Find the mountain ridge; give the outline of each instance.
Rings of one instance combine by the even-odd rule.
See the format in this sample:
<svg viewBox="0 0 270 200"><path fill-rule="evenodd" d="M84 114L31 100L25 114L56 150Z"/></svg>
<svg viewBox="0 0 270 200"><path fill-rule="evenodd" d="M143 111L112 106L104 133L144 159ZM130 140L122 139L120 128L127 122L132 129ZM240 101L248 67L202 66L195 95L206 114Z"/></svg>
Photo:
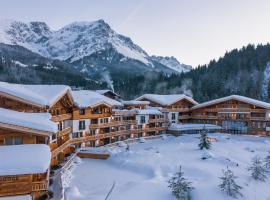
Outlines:
<svg viewBox="0 0 270 200"><path fill-rule="evenodd" d="M183 70L181 70L182 63L181 65L177 60L178 68L173 68L157 60L153 60L142 48L137 45L129 38L114 31L103 19L91 22L73 22L55 31L50 29L50 27L44 22L34 22L24 23L19 21L11 20L0 22L0 42L8 44L14 44L22 46L45 57L61 60L75 65L75 67L79 70L89 71L88 74L94 73L96 71L103 72L104 60L106 60L105 66L114 60L114 69L121 65L126 65L128 70L135 67L139 64L141 68L145 69L141 71L153 71L162 72L170 74L175 73L186 72L190 70L183 63ZM90 58L92 64L85 62L86 58ZM96 53L104 54L102 58L95 55ZM106 67L106 71L111 71L110 67ZM120 58L117 60L114 58Z"/></svg>

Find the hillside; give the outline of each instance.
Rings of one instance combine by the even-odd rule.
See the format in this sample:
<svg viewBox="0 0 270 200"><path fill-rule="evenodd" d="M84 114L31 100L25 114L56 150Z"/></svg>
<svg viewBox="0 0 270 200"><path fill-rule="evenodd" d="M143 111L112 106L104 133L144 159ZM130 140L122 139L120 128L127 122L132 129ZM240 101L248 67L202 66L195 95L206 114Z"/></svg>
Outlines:
<svg viewBox="0 0 270 200"><path fill-rule="evenodd" d="M89 88L104 87L101 82L99 83L86 78L80 73L75 70L70 64L57 60L49 59L32 52L25 48L20 46L14 45L9 45L0 43L0 80L3 81L18 83L45 84L66 84L72 86L79 86Z"/></svg>

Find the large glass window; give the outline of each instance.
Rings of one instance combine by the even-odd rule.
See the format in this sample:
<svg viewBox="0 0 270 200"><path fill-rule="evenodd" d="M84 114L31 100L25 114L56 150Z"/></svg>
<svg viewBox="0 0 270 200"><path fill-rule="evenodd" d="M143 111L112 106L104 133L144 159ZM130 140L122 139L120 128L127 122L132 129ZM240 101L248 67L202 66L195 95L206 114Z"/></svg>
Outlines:
<svg viewBox="0 0 270 200"><path fill-rule="evenodd" d="M22 140L22 138L20 137L15 137L14 139L14 143L15 145L19 145L23 143Z"/></svg>
<svg viewBox="0 0 270 200"><path fill-rule="evenodd" d="M7 137L9 138L5 138L5 145L19 145L23 143L23 141L21 137Z"/></svg>

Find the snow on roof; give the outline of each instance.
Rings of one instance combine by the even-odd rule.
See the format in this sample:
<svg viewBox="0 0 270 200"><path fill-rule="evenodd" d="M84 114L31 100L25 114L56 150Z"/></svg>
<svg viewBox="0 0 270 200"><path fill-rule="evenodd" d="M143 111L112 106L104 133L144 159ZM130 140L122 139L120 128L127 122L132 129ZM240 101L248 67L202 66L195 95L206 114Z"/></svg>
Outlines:
<svg viewBox="0 0 270 200"><path fill-rule="evenodd" d="M221 129L221 127L216 125L210 124L177 124L173 123L173 125L172 123L168 129L169 130L173 131L177 131L194 130L203 130L204 128L208 130L211 129Z"/></svg>
<svg viewBox="0 0 270 200"><path fill-rule="evenodd" d="M213 105L214 104L215 104L230 100L235 100L250 104L254 105L268 109L270 109L270 103L268 103L261 101L246 97L238 95L231 95L229 96L213 100L203 103L197 105L191 108L192 109L196 109Z"/></svg>
<svg viewBox="0 0 270 200"><path fill-rule="evenodd" d="M131 116L136 114L136 110L132 109L133 110L121 109L112 109L112 110L114 113L114 115L122 115Z"/></svg>
<svg viewBox="0 0 270 200"><path fill-rule="evenodd" d="M152 101L161 105L166 106L170 105L179 101L183 99L185 99L192 103L192 104L197 105L198 103L190 97L187 96L183 94L175 94L167 95L149 94L144 94L136 99L136 100L147 99L150 101Z"/></svg>
<svg viewBox="0 0 270 200"><path fill-rule="evenodd" d="M114 94L115 96L119 96L119 95L111 90L107 89L103 89L105 90L96 90L97 93L98 91L98 93L103 95L108 92L110 92Z"/></svg>
<svg viewBox="0 0 270 200"><path fill-rule="evenodd" d="M82 90L78 91L72 91L72 95L75 103L78 107L93 107L102 104L107 104L111 106L121 106L121 103L113 99L112 99L100 94L97 92L89 90Z"/></svg>
<svg viewBox="0 0 270 200"><path fill-rule="evenodd" d="M133 109L137 111L135 112L140 115L162 115L162 111L161 113L158 109Z"/></svg>
<svg viewBox="0 0 270 200"><path fill-rule="evenodd" d="M4 93L21 99L23 100L39 106L50 106L54 103L68 91L70 90L70 86L60 85L29 85L15 84L4 82L0 82L0 93Z"/></svg>
<svg viewBox="0 0 270 200"><path fill-rule="evenodd" d="M57 124L50 120L51 118L51 114L49 113L31 113L19 112L7 109L1 108L0 109L0 123L23 127L38 130L49 132L57 132Z"/></svg>
<svg viewBox="0 0 270 200"><path fill-rule="evenodd" d="M128 101L122 101L122 104L127 105L148 105L151 103L148 101L143 101L132 100Z"/></svg>
<svg viewBox="0 0 270 200"><path fill-rule="evenodd" d="M31 195L20 195L18 196L14 196L0 197L0 200L32 200L32 199Z"/></svg>
<svg viewBox="0 0 270 200"><path fill-rule="evenodd" d="M51 155L50 149L48 145L42 144L27 144L25 145L16 145L4 146L0 147L0 156L1 160L0 169L0 176L12 175L29 174L42 173L46 172L50 165Z"/></svg>

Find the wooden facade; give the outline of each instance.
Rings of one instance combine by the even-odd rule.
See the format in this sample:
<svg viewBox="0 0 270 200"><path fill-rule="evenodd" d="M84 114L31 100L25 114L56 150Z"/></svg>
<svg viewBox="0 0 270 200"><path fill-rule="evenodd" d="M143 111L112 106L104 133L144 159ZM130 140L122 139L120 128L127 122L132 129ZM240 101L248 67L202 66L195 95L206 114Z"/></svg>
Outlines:
<svg viewBox="0 0 270 200"><path fill-rule="evenodd" d="M48 172L44 173L36 174L10 175L12 176L0 176L0 197L6 196L10 196L23 195L30 194L34 200L40 200L41 198L45 199L47 197L48 185L49 185L48 180Z"/></svg>
<svg viewBox="0 0 270 200"><path fill-rule="evenodd" d="M213 124L218 125L222 127L224 132L239 134L252 134L265 135L269 135L269 131L267 131L267 127L270 126L270 119L268 115L268 110L262 107L252 104L233 99L213 104L209 106L197 108L192 109L190 119L190 123L200 123Z"/></svg>
<svg viewBox="0 0 270 200"><path fill-rule="evenodd" d="M0 176L0 197L4 196L27 195L31 195L33 200L38 200L42 198L45 198L49 195L47 194L49 183L49 168L47 172L38 174L28 174L10 175ZM3 124L0 124L0 148L4 145L9 145L32 144L49 144L49 137L47 132L21 127Z"/></svg>

